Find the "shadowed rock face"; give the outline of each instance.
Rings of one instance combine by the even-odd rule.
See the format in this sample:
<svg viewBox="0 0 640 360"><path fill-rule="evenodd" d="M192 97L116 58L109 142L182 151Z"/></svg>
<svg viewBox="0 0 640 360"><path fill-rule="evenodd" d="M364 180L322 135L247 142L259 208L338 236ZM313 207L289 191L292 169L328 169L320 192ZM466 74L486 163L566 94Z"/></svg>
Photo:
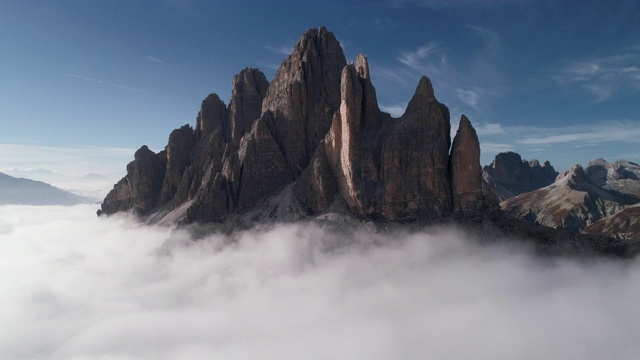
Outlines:
<svg viewBox="0 0 640 360"><path fill-rule="evenodd" d="M404 115L397 119L379 110L375 89L371 81L367 57L359 55L355 63L347 64L341 47L333 34L322 27L305 32L292 53L282 64L271 84L257 69L245 69L233 78L232 98L227 108L215 93L203 100L194 131L187 125L172 133L165 151L158 155L145 148L138 151L126 177L117 184L102 205L102 212L108 214L133 208L151 222L226 222L240 217L261 218L276 217L295 212L303 216L320 214L333 207L345 205L348 212L363 219L384 220L431 220L454 217L475 218L486 213L488 209L482 191L478 138L468 119L463 117L451 150L449 110L437 100L430 80L422 77Z"/></svg>
<svg viewBox="0 0 640 360"><path fill-rule="evenodd" d="M122 211L127 211L131 210L140 215L146 215L155 208L162 188L165 168L166 168L166 154L164 151L156 154L145 145L135 152L134 160L127 165L127 175L115 185L113 190L107 195L102 205L102 214L110 214Z"/></svg>
<svg viewBox="0 0 640 360"><path fill-rule="evenodd" d="M512 152L505 152L497 154L492 164L483 168L483 175L484 181L493 187L498 200L501 201L521 194L539 189L553 183L559 174L547 160L542 165L535 159L529 161L523 160L519 154Z"/></svg>

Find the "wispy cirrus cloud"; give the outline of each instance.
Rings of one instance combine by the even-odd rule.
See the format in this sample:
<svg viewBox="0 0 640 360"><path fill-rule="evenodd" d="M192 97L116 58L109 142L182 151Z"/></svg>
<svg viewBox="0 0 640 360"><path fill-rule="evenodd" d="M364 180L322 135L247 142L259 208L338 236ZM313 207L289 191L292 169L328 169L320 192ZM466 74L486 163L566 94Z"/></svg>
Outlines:
<svg viewBox="0 0 640 360"><path fill-rule="evenodd" d="M289 56L292 53L294 46L293 44L286 44L284 45L279 45L277 46L265 45L261 47L263 48L277 54Z"/></svg>
<svg viewBox="0 0 640 360"><path fill-rule="evenodd" d="M497 32L492 29L485 27L477 25L468 24L465 26L476 34L482 39L485 44L487 49L491 51L499 51L501 46L501 37Z"/></svg>
<svg viewBox="0 0 640 360"><path fill-rule="evenodd" d="M458 103L447 100L453 107L464 111L477 112L483 112L489 107L492 99L501 96L504 81L500 72L495 64L501 51L501 36L492 29L478 25L466 24L470 35L481 39L475 56L461 59L456 58L450 59L451 46L438 41L432 41L408 50L402 50L396 58L401 66L389 66L376 69L378 75L404 85L414 84L416 76L423 75L429 76L437 89L445 94L450 99L456 99Z"/></svg>
<svg viewBox="0 0 640 360"><path fill-rule="evenodd" d="M93 82L109 86L123 89L136 92L150 95L150 93L144 90L139 89L126 86L102 80L84 76L74 74L66 73L65 75L69 77L86 81Z"/></svg>
<svg viewBox="0 0 640 360"><path fill-rule="evenodd" d="M606 142L640 143L640 124L634 121L611 121L597 124L579 125L574 125L565 127L549 128L538 128L538 134L533 134L519 139L516 143L527 145L547 145L573 143L577 143L598 144Z"/></svg>
<svg viewBox="0 0 640 360"><path fill-rule="evenodd" d="M147 59L151 61L156 63L163 64L165 63L165 61L155 57L151 56L146 56L146 60Z"/></svg>
<svg viewBox="0 0 640 360"><path fill-rule="evenodd" d="M480 98L479 94L475 91L473 90L469 90L457 89L457 94L460 100L467 105L475 109L479 108L478 107L478 102Z"/></svg>
<svg viewBox="0 0 640 360"><path fill-rule="evenodd" d="M632 88L636 91L640 90L640 66L636 65L640 62L640 50L631 47L617 54L600 57L596 57L571 63L561 68L556 74L552 76L560 85L569 86L578 86L585 90L592 95L595 103L605 101L616 95L620 90Z"/></svg>
<svg viewBox="0 0 640 360"><path fill-rule="evenodd" d="M398 59L401 63L412 68L420 70L424 69L424 63L428 58L433 57L437 54L443 55L443 54L438 47L439 44L434 42L423 46L421 46L414 50L410 51L402 52ZM445 61L447 60L442 60L442 56L440 61Z"/></svg>
<svg viewBox="0 0 640 360"><path fill-rule="evenodd" d="M500 123L480 123L474 125L476 131L478 135L497 135L504 134L505 130Z"/></svg>

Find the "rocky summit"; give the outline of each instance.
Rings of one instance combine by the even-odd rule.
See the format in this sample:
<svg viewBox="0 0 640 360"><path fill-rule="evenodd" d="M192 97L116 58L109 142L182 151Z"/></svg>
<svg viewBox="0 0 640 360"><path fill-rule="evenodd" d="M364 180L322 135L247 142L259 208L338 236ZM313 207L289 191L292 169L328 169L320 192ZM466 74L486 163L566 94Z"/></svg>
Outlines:
<svg viewBox="0 0 640 360"><path fill-rule="evenodd" d="M414 95L401 118L394 118L379 109L366 55L359 55L354 63L347 63L343 50L333 34L324 28L305 31L291 54L283 62L270 84L258 69L245 69L234 76L231 100L227 106L215 93L205 97L199 112L195 128L187 125L173 131L164 150L156 154L144 146L137 151L134 159L127 167L127 174L106 197L98 213L109 214L121 211L132 211L150 222L225 222L243 216L292 219L321 214L331 208L341 207L357 218L384 221L408 221L482 217L493 203L485 199L482 188L479 140L469 120L463 115L452 145L450 137L449 109L437 100L430 79L420 78Z"/></svg>

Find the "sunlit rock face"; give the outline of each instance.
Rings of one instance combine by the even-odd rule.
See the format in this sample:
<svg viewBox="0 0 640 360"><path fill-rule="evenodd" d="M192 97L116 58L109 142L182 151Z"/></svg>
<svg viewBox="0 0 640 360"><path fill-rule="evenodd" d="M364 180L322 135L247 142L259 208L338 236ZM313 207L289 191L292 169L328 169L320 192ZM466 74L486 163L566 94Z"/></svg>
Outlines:
<svg viewBox="0 0 640 360"><path fill-rule="evenodd" d="M237 218L284 220L319 215L327 211L339 209L356 218L385 221L402 221L473 218L487 214L488 204L483 193L479 141L469 119L463 117L452 148L448 107L437 101L430 79L421 77L404 114L398 119L380 111L366 56L360 54L354 63L347 63L343 50L333 34L324 28L305 31L291 55L284 60L271 83L258 69L245 69L233 77L232 97L228 107L213 93L203 101L194 129L187 125L172 132L166 149L157 155L145 148L129 166L130 170L105 199L101 211L106 214L133 209L150 222L226 222Z"/></svg>

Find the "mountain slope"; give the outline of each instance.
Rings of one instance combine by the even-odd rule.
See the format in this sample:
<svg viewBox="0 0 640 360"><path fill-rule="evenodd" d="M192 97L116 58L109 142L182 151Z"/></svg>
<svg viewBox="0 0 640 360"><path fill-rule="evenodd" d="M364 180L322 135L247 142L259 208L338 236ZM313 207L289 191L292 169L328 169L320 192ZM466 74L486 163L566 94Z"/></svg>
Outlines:
<svg viewBox="0 0 640 360"><path fill-rule="evenodd" d="M594 234L608 236L619 239L636 240L640 240L640 206L633 206L620 211L613 215L605 217L594 223L586 227L582 232L586 234Z"/></svg>
<svg viewBox="0 0 640 360"><path fill-rule="evenodd" d="M0 205L74 205L84 203L93 203L91 199L71 193L42 182L21 178L17 178L1 173L0 174Z"/></svg>
<svg viewBox="0 0 640 360"><path fill-rule="evenodd" d="M560 228L579 233L588 226L603 218L616 213L640 201L637 197L611 190L605 189L595 184L589 179L581 166L577 165L557 178L556 182L546 187L508 199L500 203L500 207L506 214L535 223L555 228Z"/></svg>

